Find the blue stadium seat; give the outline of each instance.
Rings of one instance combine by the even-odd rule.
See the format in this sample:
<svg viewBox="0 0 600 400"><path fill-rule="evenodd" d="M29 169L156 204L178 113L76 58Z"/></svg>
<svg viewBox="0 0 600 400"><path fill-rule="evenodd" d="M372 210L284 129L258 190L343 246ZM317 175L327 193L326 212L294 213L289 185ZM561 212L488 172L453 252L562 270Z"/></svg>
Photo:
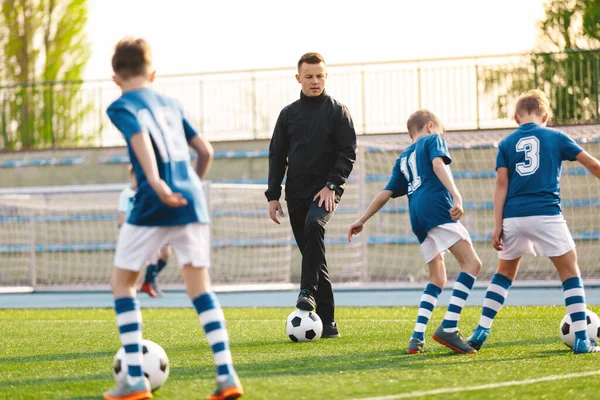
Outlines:
<svg viewBox="0 0 600 400"><path fill-rule="evenodd" d="M129 164L130 160L128 155L121 155L119 156L111 156L107 158L100 160L100 163L105 164Z"/></svg>
<svg viewBox="0 0 600 400"><path fill-rule="evenodd" d="M0 164L0 168L13 168L18 167L39 166L43 166L50 165L55 166L74 165L83 164L85 161L84 157L76 157L50 158L40 158L25 160L6 160Z"/></svg>
<svg viewBox="0 0 600 400"><path fill-rule="evenodd" d="M6 160L0 164L0 168L12 168L22 166L24 162L23 160Z"/></svg>

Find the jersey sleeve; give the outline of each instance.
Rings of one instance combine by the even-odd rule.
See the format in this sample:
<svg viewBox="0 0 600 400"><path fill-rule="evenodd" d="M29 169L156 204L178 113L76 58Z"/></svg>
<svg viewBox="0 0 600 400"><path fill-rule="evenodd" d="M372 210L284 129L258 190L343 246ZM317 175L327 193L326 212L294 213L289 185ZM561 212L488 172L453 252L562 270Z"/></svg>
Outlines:
<svg viewBox="0 0 600 400"><path fill-rule="evenodd" d="M394 166L392 171L392 175L386 186L384 190L388 190L392 192L392 198L396 198L407 194L408 190L408 182L403 174L400 169L400 159L399 157Z"/></svg>
<svg viewBox="0 0 600 400"><path fill-rule="evenodd" d="M448 148L445 139L441 135L437 134L433 134L431 139L428 141L428 145L429 155L430 161L432 161L436 158L441 157L446 165L450 164L452 160L450 156Z"/></svg>
<svg viewBox="0 0 600 400"><path fill-rule="evenodd" d="M129 205L129 199L128 192L129 192L128 188L125 188L120 194L118 210L119 212L123 212L127 213Z"/></svg>
<svg viewBox="0 0 600 400"><path fill-rule="evenodd" d="M496 158L496 170L500 168L508 168L508 164L504 150L504 146L502 141L498 146L498 150Z"/></svg>
<svg viewBox="0 0 600 400"><path fill-rule="evenodd" d="M183 115L183 119L182 119L184 131L185 133L186 139L188 142L194 137L198 134L197 130L195 129L185 115Z"/></svg>
<svg viewBox="0 0 600 400"><path fill-rule="evenodd" d="M129 142L130 138L134 135L145 130L139 122L136 115L126 105L121 102L114 102L107 110L108 117L118 130L124 135L125 139Z"/></svg>
<svg viewBox="0 0 600 400"><path fill-rule="evenodd" d="M179 111L180 114L182 119L182 123L185 135L188 142L194 137L199 134L197 130L193 125L185 112L182 105L177 101L175 101L176 106Z"/></svg>
<svg viewBox="0 0 600 400"><path fill-rule="evenodd" d="M574 161L579 153L584 150L571 138L562 132L558 134L560 138L561 159L563 160Z"/></svg>

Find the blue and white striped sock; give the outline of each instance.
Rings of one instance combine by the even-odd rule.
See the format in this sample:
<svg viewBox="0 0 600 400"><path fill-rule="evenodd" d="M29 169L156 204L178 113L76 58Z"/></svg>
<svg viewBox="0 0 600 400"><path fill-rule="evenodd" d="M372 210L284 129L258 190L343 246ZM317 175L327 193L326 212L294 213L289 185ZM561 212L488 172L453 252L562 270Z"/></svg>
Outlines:
<svg viewBox="0 0 600 400"><path fill-rule="evenodd" d="M513 282L507 277L497 272L493 277L487 289L483 305L482 312L479 323L482 328L490 329L494 319L504 303L509 289Z"/></svg>
<svg viewBox="0 0 600 400"><path fill-rule="evenodd" d="M432 312L436 305L437 301L442 289L433 284L429 283L424 290L420 301L417 319L412 338L424 341L424 333Z"/></svg>
<svg viewBox="0 0 600 400"><path fill-rule="evenodd" d="M121 342L125 351L125 361L128 367L128 375L135 379L143 377L142 364L142 317L138 299L128 297L123 297L115 299L116 320L120 335Z"/></svg>
<svg viewBox="0 0 600 400"><path fill-rule="evenodd" d="M585 296L582 279L578 276L569 278L562 282L563 292L567 309L572 321L572 326L574 334L577 339L584 340L588 339L587 329Z"/></svg>
<svg viewBox="0 0 600 400"><path fill-rule="evenodd" d="M193 300L193 304L199 316L199 318L205 332L208 343L213 353L214 359L217 369L217 380L221 381L226 379L230 375L236 375L235 371L233 367L231 354L229 346L229 340L222 309L218 300L214 293L204 293Z"/></svg>
<svg viewBox="0 0 600 400"><path fill-rule="evenodd" d="M447 311L442 322L442 326L445 332L454 332L458 330L458 321L463 308L473 286L476 278L472 275L462 271L458 276L454 285L451 297Z"/></svg>

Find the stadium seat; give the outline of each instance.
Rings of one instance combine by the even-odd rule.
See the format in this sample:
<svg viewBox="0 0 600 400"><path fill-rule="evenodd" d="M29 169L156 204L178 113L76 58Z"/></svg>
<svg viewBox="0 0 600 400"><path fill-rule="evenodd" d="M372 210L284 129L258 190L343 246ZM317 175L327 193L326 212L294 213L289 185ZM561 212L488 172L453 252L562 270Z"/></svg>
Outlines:
<svg viewBox="0 0 600 400"><path fill-rule="evenodd" d="M0 168L14 168L18 167L39 166L43 166L50 165L54 166L69 165L75 165L84 163L85 159L82 157L64 157L62 158L41 158L25 160L6 160L0 164Z"/></svg>

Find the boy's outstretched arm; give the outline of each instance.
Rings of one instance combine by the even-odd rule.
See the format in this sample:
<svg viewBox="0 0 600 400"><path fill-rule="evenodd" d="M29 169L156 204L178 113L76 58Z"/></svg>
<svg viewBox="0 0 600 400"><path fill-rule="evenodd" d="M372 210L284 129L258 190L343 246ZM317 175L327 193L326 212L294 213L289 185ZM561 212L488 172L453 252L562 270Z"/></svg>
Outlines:
<svg viewBox="0 0 600 400"><path fill-rule="evenodd" d="M452 220L456 221L460 219L464 212L462 204L462 198L454 182L453 178L442 157L436 157L432 162L434 172L438 178L444 186L449 192L452 196L453 200L453 206L450 212Z"/></svg>
<svg viewBox="0 0 600 400"><path fill-rule="evenodd" d="M600 179L600 161L590 154L584 150L576 156L576 160L584 166L588 170L597 178Z"/></svg>
<svg viewBox="0 0 600 400"><path fill-rule="evenodd" d="M369 219L387 203L392 196L393 192L389 190L383 190L374 198L367 209L358 220L353 223L349 228L348 233L348 241L351 242L353 235L360 233L363 229L364 225L367 221Z"/></svg>
<svg viewBox="0 0 600 400"><path fill-rule="evenodd" d="M509 178L507 168L497 168L497 178L494 197L494 230L492 236L492 243L494 248L498 251L503 250L502 241L503 211L507 195Z"/></svg>
<svg viewBox="0 0 600 400"><path fill-rule="evenodd" d="M189 144L197 153L196 172L201 179L204 180L209 171L213 161L214 153L213 147L207 139L199 135L195 135L189 142Z"/></svg>
<svg viewBox="0 0 600 400"><path fill-rule="evenodd" d="M161 201L165 204L172 207L180 207L187 205L187 200L183 197L181 193L173 193L169 186L160 178L156 158L154 153L149 135L142 132L132 135L130 140L131 146L142 168L147 181L151 187L156 193Z"/></svg>

